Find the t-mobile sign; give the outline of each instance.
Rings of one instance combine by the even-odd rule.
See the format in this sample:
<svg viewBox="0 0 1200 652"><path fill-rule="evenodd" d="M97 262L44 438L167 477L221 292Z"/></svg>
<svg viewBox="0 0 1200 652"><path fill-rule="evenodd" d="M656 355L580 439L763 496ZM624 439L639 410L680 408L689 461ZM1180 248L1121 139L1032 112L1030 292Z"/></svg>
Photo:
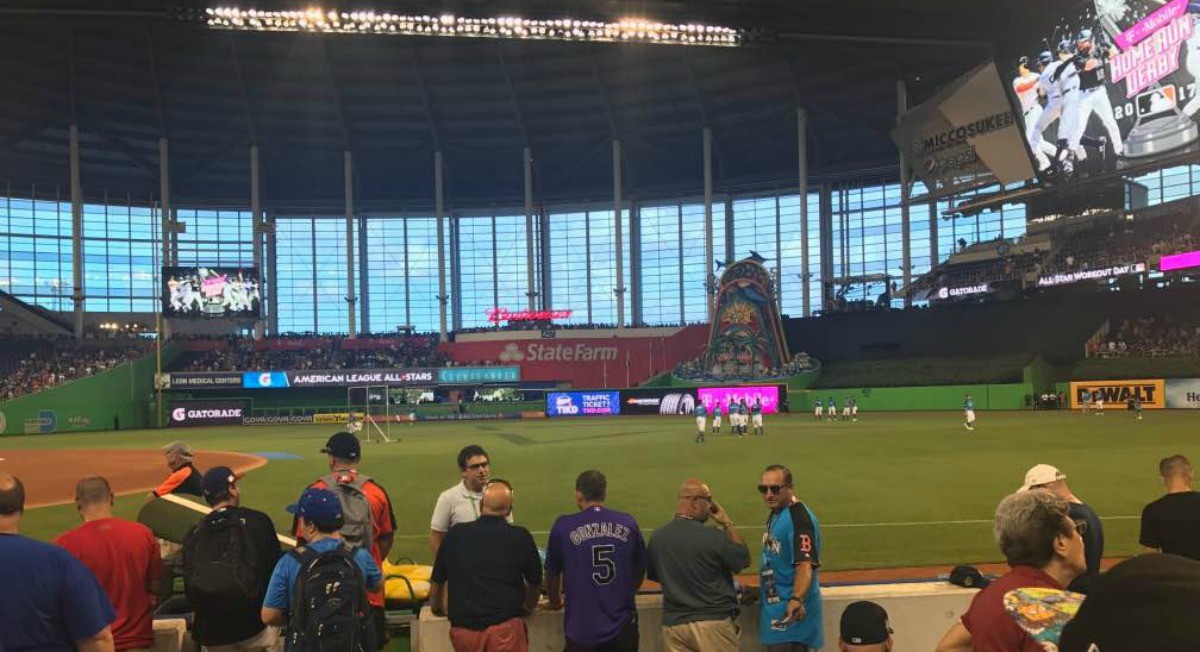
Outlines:
<svg viewBox="0 0 1200 652"><path fill-rule="evenodd" d="M718 402L726 411L730 403L744 400L747 406L753 406L756 399L760 400L765 414L773 414L779 412L780 390L779 386L766 386L722 387L698 387L698 397L711 414Z"/></svg>

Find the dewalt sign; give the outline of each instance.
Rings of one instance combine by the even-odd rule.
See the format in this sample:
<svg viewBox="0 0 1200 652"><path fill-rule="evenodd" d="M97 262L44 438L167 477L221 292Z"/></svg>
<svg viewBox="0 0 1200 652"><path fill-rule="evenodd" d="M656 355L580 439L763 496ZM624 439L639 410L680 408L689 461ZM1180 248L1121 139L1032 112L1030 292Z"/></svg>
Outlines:
<svg viewBox="0 0 1200 652"><path fill-rule="evenodd" d="M1072 408L1081 407L1084 395L1089 393L1095 396L1097 391L1102 398L1106 408L1124 409L1131 398L1139 398L1144 409L1165 409L1165 382L1161 379L1149 380L1114 380L1070 382L1070 404Z"/></svg>

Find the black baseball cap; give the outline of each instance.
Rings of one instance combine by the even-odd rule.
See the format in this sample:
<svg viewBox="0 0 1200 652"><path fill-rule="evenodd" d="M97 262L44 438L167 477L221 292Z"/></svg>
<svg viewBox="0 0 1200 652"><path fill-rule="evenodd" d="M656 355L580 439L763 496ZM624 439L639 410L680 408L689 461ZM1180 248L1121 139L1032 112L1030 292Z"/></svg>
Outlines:
<svg viewBox="0 0 1200 652"><path fill-rule="evenodd" d="M338 432L331 436L320 452L329 454L335 457L356 461L360 458L361 451L359 439L353 434L348 432Z"/></svg>
<svg viewBox="0 0 1200 652"><path fill-rule="evenodd" d="M840 638L848 645L871 645L885 642L893 632L889 626L887 613L882 606L870 601L859 601L848 605L842 614L840 622Z"/></svg>
<svg viewBox="0 0 1200 652"><path fill-rule="evenodd" d="M1195 618L1196 605L1200 603L1200 562L1170 554L1145 554L1121 563L1094 580L1076 616L1064 626L1059 643L1061 652L1113 651L1153 649L1157 652L1182 652L1200 650L1200 619Z"/></svg>
<svg viewBox="0 0 1200 652"><path fill-rule="evenodd" d="M236 483L237 477L231 468L224 466L219 466L208 469L204 474L202 480L202 489L205 498L209 500L227 493L230 488Z"/></svg>

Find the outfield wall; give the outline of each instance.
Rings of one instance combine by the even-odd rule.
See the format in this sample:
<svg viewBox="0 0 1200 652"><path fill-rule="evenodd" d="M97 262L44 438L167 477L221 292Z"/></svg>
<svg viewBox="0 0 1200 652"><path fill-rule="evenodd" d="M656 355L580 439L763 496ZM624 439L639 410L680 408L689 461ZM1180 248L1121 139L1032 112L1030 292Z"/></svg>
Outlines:
<svg viewBox="0 0 1200 652"><path fill-rule="evenodd" d="M43 391L0 403L0 435L113 430L119 420L120 428L142 428L155 426L154 401L155 356L151 355L96 375L67 383ZM174 352L169 349L164 354L164 365Z"/></svg>
<svg viewBox="0 0 1200 652"><path fill-rule="evenodd" d="M839 407L843 406L847 397L854 397L861 411L897 411L962 410L965 394L971 394L977 410L1007 410L1026 409L1026 396L1032 393L1031 386L1024 383L1010 384L976 384L912 387L848 388L796 391L789 393L789 401L792 412L812 412L816 400L826 401L831 397L835 399Z"/></svg>

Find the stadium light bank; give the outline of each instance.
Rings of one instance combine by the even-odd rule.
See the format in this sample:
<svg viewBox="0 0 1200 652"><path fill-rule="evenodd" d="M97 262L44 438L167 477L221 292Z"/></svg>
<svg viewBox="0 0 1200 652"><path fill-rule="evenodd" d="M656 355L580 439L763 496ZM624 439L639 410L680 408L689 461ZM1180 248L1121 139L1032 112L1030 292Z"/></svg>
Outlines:
<svg viewBox="0 0 1200 652"><path fill-rule="evenodd" d="M751 32L730 27L692 23L672 24L637 18L625 18L614 21L562 19L541 20L510 16L466 17L448 13L437 15L411 15L365 11L340 11L314 7L302 10L263 10L221 6L202 9L173 9L170 15L177 20L204 24L212 28L241 31L306 32L312 33L485 38L733 47L754 39Z"/></svg>

